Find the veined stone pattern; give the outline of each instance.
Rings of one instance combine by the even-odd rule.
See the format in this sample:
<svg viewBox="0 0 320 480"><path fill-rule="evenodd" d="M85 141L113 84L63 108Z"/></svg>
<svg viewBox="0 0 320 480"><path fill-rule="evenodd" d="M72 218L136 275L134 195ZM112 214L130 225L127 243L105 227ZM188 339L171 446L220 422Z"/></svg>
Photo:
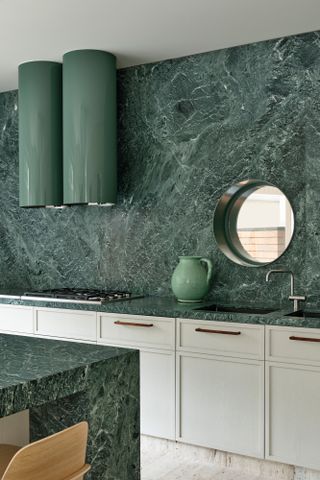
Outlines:
<svg viewBox="0 0 320 480"><path fill-rule="evenodd" d="M286 266L292 269L298 276L297 292L308 296L309 305L319 305L318 292L320 273L319 237L320 207L320 34L316 32L126 69L118 71L119 139L119 200L114 208L73 207L62 210L41 209L22 209L18 207L18 128L17 91L0 94L0 288L96 287L124 289L147 294L170 295L170 279L179 255L203 255L213 259L215 273L209 297L221 303L277 305L281 297L283 305L288 305L289 279L281 275L266 284L265 274L269 267L249 268L234 264L220 252L213 237L212 218L218 199L231 184L250 177L269 181L282 189L292 203L295 214L295 235L289 249L272 267Z"/></svg>
<svg viewBox="0 0 320 480"><path fill-rule="evenodd" d="M84 420L88 421L89 429L87 455L88 461L92 466L90 473L86 476L87 480L140 480L140 403L139 380L139 351L109 347L1 334L0 339L0 418L29 408L30 412L30 433L31 441L38 440Z"/></svg>

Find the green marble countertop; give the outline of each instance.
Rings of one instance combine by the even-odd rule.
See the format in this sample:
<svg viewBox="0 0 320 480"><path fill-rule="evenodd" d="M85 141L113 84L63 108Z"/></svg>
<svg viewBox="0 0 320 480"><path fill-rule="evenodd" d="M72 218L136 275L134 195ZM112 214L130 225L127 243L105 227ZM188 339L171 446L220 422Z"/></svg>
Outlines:
<svg viewBox="0 0 320 480"><path fill-rule="evenodd" d="M91 366L99 364L103 365L109 361L117 361L121 358L132 355L135 350L51 340L29 337L0 334L0 417L10 414L32 405L44 403L55 389L59 391L59 395L67 396L82 390L86 381L86 373Z"/></svg>
<svg viewBox="0 0 320 480"><path fill-rule="evenodd" d="M86 477L90 480L102 480L108 478L125 478L136 479L140 478L140 437L139 352L134 349L118 348L3 334L0 334L0 418L29 408L30 426L30 440L35 441L57 432L82 420L87 420L89 427L87 457L92 469Z"/></svg>
<svg viewBox="0 0 320 480"><path fill-rule="evenodd" d="M178 302L172 297L162 297L148 296L129 300L109 302L103 305L93 305L72 303L28 301L20 300L19 299L23 292L12 291L0 292L0 303L43 307L95 311L109 313L164 317L186 318L226 322L232 322L254 324L287 326L315 328L320 328L320 318L302 318L286 316L293 309L278 309L275 306L275 311L271 313L262 315L260 314L226 313L204 311L198 310L200 307L213 304L213 301L209 302L189 304L183 304ZM1 298L2 294L14 295L18 298ZM260 308L266 308L262 304Z"/></svg>

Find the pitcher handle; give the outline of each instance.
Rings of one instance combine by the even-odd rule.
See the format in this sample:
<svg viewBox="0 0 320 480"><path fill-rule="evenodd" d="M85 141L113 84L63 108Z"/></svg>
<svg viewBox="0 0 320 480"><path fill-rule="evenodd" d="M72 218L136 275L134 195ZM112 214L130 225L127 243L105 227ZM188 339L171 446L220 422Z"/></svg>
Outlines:
<svg viewBox="0 0 320 480"><path fill-rule="evenodd" d="M212 277L213 269L213 265L210 259L206 258L201 258L200 261L206 264L207 270L207 283L209 284L210 281Z"/></svg>

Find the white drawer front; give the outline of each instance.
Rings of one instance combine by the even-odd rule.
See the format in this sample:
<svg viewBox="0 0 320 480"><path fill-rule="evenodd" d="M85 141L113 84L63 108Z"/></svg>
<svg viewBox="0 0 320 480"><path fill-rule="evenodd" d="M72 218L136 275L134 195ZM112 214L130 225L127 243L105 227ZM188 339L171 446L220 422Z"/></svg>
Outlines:
<svg viewBox="0 0 320 480"><path fill-rule="evenodd" d="M40 335L55 337L75 339L92 341L96 341L96 312L67 310L51 309L36 309L36 333Z"/></svg>
<svg viewBox="0 0 320 480"><path fill-rule="evenodd" d="M174 318L159 318L143 316L118 315L111 315L103 314L99 316L99 327L98 342L124 346L129 346L173 350L175 345L175 322Z"/></svg>
<svg viewBox="0 0 320 480"><path fill-rule="evenodd" d="M313 329L282 327L266 327L266 358L269 360L309 365L310 364L320 364L320 329Z"/></svg>
<svg viewBox="0 0 320 480"><path fill-rule="evenodd" d="M34 330L33 325L33 307L26 307L12 306L10 305L6 306L2 305L0 308L0 330L5 331L20 333L27 333L32 334Z"/></svg>
<svg viewBox="0 0 320 480"><path fill-rule="evenodd" d="M196 352L242 358L264 359L264 327L259 325L248 325L233 323L218 322L195 320L177 319L177 349L185 351Z"/></svg>

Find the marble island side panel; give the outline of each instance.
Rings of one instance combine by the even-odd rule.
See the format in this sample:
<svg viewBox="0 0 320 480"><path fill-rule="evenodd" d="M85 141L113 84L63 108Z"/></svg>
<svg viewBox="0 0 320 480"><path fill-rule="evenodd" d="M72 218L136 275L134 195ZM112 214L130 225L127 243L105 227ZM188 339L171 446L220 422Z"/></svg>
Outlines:
<svg viewBox="0 0 320 480"><path fill-rule="evenodd" d="M0 334L0 362L2 366L0 374L0 418L30 408L30 432L31 440L36 440L61 430L82 420L87 420L89 424L88 453L88 461L93 465L87 479L102 480L128 480L140 478L140 456L139 353L133 350L73 343Z"/></svg>

